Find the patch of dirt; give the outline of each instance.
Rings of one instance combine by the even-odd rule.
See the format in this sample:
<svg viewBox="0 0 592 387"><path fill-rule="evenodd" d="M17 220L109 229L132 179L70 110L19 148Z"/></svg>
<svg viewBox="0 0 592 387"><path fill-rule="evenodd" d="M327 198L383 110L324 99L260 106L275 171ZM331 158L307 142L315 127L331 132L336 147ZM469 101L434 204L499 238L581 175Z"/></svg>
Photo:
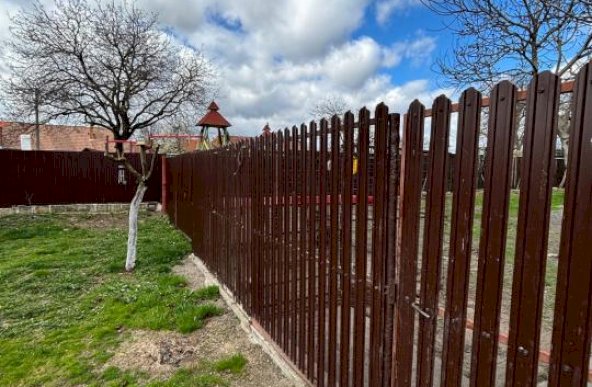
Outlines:
<svg viewBox="0 0 592 387"><path fill-rule="evenodd" d="M179 367L201 367L220 359L240 353L249 361L240 375L226 375L232 386L254 387L267 386L282 387L295 385L284 376L279 369L263 351L261 347L251 342L247 333L239 326L239 321L221 298L217 303L225 310L224 314L208 319L204 327L190 334L164 331L132 331L129 340L121 345L118 351L105 366L116 366L122 369L132 369L144 371L153 377L162 379L170 377ZM173 269L174 273L185 276L191 289L196 289L204 286L204 276L189 259L185 259L182 264Z"/></svg>
<svg viewBox="0 0 592 387"><path fill-rule="evenodd" d="M80 215L80 214L64 216L64 222L73 227L104 230L113 229L126 229L128 226L128 217L126 213L113 213L111 214L92 214ZM145 216L142 213L140 217Z"/></svg>

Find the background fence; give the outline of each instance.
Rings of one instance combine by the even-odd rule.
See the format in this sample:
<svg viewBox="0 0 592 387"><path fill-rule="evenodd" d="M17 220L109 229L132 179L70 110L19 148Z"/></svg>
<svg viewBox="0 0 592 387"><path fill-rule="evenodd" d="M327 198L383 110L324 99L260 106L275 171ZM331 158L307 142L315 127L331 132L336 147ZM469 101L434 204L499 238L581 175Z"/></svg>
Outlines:
<svg viewBox="0 0 592 387"><path fill-rule="evenodd" d="M117 163L104 157L103 153L90 151L74 152L27 151L13 150L0 150L0 207L7 207L17 205L46 205L53 204L130 202L135 192L136 182L129 172L125 171L126 185L119 181ZM157 161L144 201L160 201L161 191L161 163ZM140 165L139 154L132 154L126 156L137 169Z"/></svg>
<svg viewBox="0 0 592 387"><path fill-rule="evenodd" d="M309 381L316 385L369 386L448 385L452 386L535 385L542 382L552 386L585 385L588 377L592 328L592 257L588 247L592 229L592 95L592 64L586 65L576 79L571 108L571 134L566 191L553 191L558 108L561 86L558 77L548 72L536 76L524 93L505 80L496 86L487 100L474 89L465 90L456 106L443 96L437 98L429 112L431 128L424 128L428 111L416 100L404 117L401 169L398 165L399 115L389 114L385 105L378 105L371 119L369 110L361 109L356 123L351 113L335 118L253 139L230 147L180 156L168 160L168 209L171 220L192 239L193 250L234 294L246 310ZM518 100L527 100L519 193L511 191L514 137L518 126L515 108ZM477 190L478 146L482 114L488 114L487 144L483 190ZM452 194L447 193L447 165L452 113L458 112ZM422 180L424 132L431 133L426 185ZM353 173L353 158L358 158L358 174ZM557 241L551 238L559 218ZM368 168L371 157L376 168Z"/></svg>

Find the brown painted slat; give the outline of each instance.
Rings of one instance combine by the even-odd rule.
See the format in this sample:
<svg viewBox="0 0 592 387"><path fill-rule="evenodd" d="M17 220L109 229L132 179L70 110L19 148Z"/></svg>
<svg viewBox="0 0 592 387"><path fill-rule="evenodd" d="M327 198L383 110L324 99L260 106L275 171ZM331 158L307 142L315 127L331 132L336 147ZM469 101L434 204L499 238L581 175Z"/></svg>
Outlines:
<svg viewBox="0 0 592 387"><path fill-rule="evenodd" d="M270 288L271 266L271 254L270 237L271 231L270 218L271 204L270 206L271 176L271 144L272 146L271 136L264 136L264 151L263 158L264 166L262 171L263 179L263 224L263 254L262 269L263 279L262 283L263 305L263 325L268 333L271 331L271 309L270 307L272 302Z"/></svg>
<svg viewBox="0 0 592 387"><path fill-rule="evenodd" d="M285 129L284 134L283 159L283 172L284 176L283 187L283 273L283 286L282 333L281 347L285 353L288 353L289 312L290 308L290 256L291 252L290 245L290 214L291 208L289 203L291 198L290 193L290 176L291 157L290 146L292 143L289 130Z"/></svg>
<svg viewBox="0 0 592 387"><path fill-rule="evenodd" d="M382 336L384 332L382 328L384 319L383 310L386 293L385 289L386 231L386 205L388 185L387 176L388 162L389 118L387 105L380 103L375 110L374 145L374 168L373 172L374 182L374 197L372 231L372 279L373 285L370 318L370 346L369 383L373 386L382 385L383 379L384 364L382 361L384 352Z"/></svg>
<svg viewBox="0 0 592 387"><path fill-rule="evenodd" d="M260 192L261 182L260 178L261 162L261 150L262 138L260 137L255 140L254 159L254 166L253 174L255 182L254 187L254 215L252 220L254 233L253 260L252 264L253 274L252 286L254 319L261 321L260 309L261 307L261 298L259 286L260 284L260 262L261 258L260 233L260 211L261 207L260 198Z"/></svg>
<svg viewBox="0 0 592 387"><path fill-rule="evenodd" d="M447 173L448 145L450 126L451 101L441 94L434 102L432 109L433 113L431 122L430 151L428 171L428 189L427 193L424 225L423 250L421 273L420 299L419 305L430 317L419 316L417 375L417 386L431 386L433 382L434 353L440 283L444 229L445 201L448 179Z"/></svg>
<svg viewBox="0 0 592 387"><path fill-rule="evenodd" d="M270 234L271 238L271 266L270 264L271 272L270 290L272 299L270 307L271 317L271 335L276 342L278 338L277 327L278 320L277 309L279 305L278 298L278 283L277 279L278 273L278 181L278 145L277 132L273 132L271 136L272 142L271 164L272 168L270 177L271 181L270 199L271 211L271 230Z"/></svg>
<svg viewBox="0 0 592 387"><path fill-rule="evenodd" d="M278 260L278 271L276 276L278 296L277 299L277 326L276 341L282 348L283 344L283 321L284 321L286 301L284 297L285 293L285 283L284 279L285 267L285 250L286 244L284 239L287 234L284 226L285 192L285 179L286 181L284 139L282 131L278 131L278 148L277 152L278 162L278 173L277 205L278 209L277 218L278 235L277 240Z"/></svg>
<svg viewBox="0 0 592 387"><path fill-rule="evenodd" d="M292 239L291 246L291 263L290 267L291 277L291 298L290 302L291 316L291 332L289 337L291 342L290 355L291 359L295 362L297 354L296 342L298 337L297 325L298 309L297 297L298 291L297 273L298 263L298 206L300 183L298 179L299 161L299 148L298 129L294 126L292 129L292 174L293 182L291 222L292 223L291 230Z"/></svg>
<svg viewBox="0 0 592 387"><path fill-rule="evenodd" d="M404 187L401 191L400 215L401 233L401 246L398 273L399 282L397 292L395 335L394 374L391 382L393 386L411 386L414 336L415 312L411 305L415 303L416 293L416 279L419 236L419 223L421 192L421 174L423 147L424 115L424 106L416 99L410 106L407 115L403 140L403 158L402 183Z"/></svg>
<svg viewBox="0 0 592 387"><path fill-rule="evenodd" d="M326 278L327 272L327 207L326 202L327 188L326 179L327 151L327 144L328 122L324 118L320 123L319 176L319 249L318 268L319 272L318 289L319 294L318 323L318 344L316 349L317 353L317 386L325 386L326 354L326 294L327 282Z"/></svg>
<svg viewBox="0 0 592 387"><path fill-rule="evenodd" d="M385 230L385 246L386 250L385 255L385 281L386 301L384 305L384 320L382 344L384 349L383 364L384 373L382 386L391 386L392 355L393 349L394 319L395 291L396 284L395 271L397 259L396 239L397 231L397 209L399 189L399 146L400 138L399 134L400 122L400 118L399 114L389 114L389 129L388 133L389 139L388 159L387 214Z"/></svg>
<svg viewBox="0 0 592 387"><path fill-rule="evenodd" d="M524 139L516 245L516 251L507 360L506 385L533 385L537 383L539 344L545 285L545 273L554 169L555 146L559 99L559 77L549 72L545 72L534 78L529 85L526 109L526 121Z"/></svg>
<svg viewBox="0 0 592 387"><path fill-rule="evenodd" d="M309 315L307 329L309 333L307 347L309 350L307 366L307 374L310 380L316 379L316 357L315 344L318 340L318 331L316 325L316 315L318 310L317 297L318 297L316 284L317 280L317 257L316 222L317 206L316 202L317 190L317 138L318 134L317 125L314 121L310 123L310 136L311 140L310 147L310 153L311 165L309 177L309 196L316 199L311 201L310 208L311 213L309 217L308 230L308 251L309 255L308 286L309 291L308 304Z"/></svg>
<svg viewBox="0 0 592 387"><path fill-rule="evenodd" d="M330 206L330 250L328 267L329 271L329 329L328 352L328 386L335 386L336 382L337 356L337 272L339 245L338 246L339 220L339 199L338 201L340 180L339 155L341 122L338 116L333 116L331 120L331 161L329 174L331 183Z"/></svg>
<svg viewBox="0 0 592 387"><path fill-rule="evenodd" d="M444 321L441 385L452 386L461 386L467 311L469 273L472 250L472 238L475 198L475 192L477 177L475 171L477 164L481 103L481 94L472 88L462 93L459 103L460 108L458 119L452 210L450 245L447 278L446 303Z"/></svg>
<svg viewBox="0 0 592 387"><path fill-rule="evenodd" d="M354 332L353 365L354 369L353 376L353 382L355 386L362 386L364 383L365 365L365 316L366 312L365 298L367 259L367 242L368 237L367 233L368 213L367 199L368 193L368 170L369 128L369 112L365 107L359 111L359 125L358 148L359 156L357 204L356 211L356 222L355 235L356 239L355 252L355 285Z"/></svg>
<svg viewBox="0 0 592 387"><path fill-rule="evenodd" d="M575 82L570 132L568 170L565 192L564 214L559 256L559 266L549 386L585 386L589 368L590 349L592 337L592 258L590 251L590 237L592 233L592 160L592 62L588 62L580 71Z"/></svg>
<svg viewBox="0 0 592 387"><path fill-rule="evenodd" d="M475 305L475 322L473 336L471 380L471 386L495 385L496 367L502 291L509 203L512 153L515 131L515 107L516 87L508 81L504 81L495 86L490 98L490 105L488 137L481 233L478 264L477 287Z"/></svg>
<svg viewBox="0 0 592 387"><path fill-rule="evenodd" d="M302 166L300 178L301 184L301 200L299 226L298 232L300 236L299 253L300 262L299 267L299 327L298 346L299 350L298 361L299 370L305 370L305 364L307 352L306 349L306 295L306 288L307 284L306 277L307 262L306 245L307 204L308 198L306 197L308 181L307 183L308 166L307 161L308 155L307 148L308 150L307 141L308 131L306 125L301 125L300 159Z"/></svg>
<svg viewBox="0 0 592 387"><path fill-rule="evenodd" d="M341 234L343 243L341 254L342 287L341 308L340 363L340 386L349 386L350 366L351 368L350 355L351 313L351 291L352 269L351 265L352 245L352 196L353 192L352 187L353 161L353 133L354 117L351 112L347 112L344 117L343 131L344 143L343 168L343 183L341 193L343 199L342 220L343 225Z"/></svg>

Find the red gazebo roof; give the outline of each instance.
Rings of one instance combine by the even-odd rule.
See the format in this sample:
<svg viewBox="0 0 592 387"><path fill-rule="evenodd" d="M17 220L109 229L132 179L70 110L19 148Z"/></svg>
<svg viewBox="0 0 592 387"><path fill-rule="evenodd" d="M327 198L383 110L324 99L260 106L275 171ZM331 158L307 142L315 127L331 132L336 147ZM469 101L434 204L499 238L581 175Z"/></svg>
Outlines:
<svg viewBox="0 0 592 387"><path fill-rule="evenodd" d="M197 126L204 126L222 128L229 127L232 125L218 112L219 108L216 103L212 101L208 108L208 111L201 119L197 124Z"/></svg>

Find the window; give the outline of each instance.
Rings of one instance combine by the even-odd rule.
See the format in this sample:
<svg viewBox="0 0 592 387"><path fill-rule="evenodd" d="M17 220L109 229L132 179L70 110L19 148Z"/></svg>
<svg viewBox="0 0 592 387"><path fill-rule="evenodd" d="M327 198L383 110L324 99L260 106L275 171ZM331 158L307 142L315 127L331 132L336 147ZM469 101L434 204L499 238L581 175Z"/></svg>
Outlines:
<svg viewBox="0 0 592 387"><path fill-rule="evenodd" d="M31 135L27 134L22 134L24 135L20 135L20 142L21 150L32 150L32 144Z"/></svg>

